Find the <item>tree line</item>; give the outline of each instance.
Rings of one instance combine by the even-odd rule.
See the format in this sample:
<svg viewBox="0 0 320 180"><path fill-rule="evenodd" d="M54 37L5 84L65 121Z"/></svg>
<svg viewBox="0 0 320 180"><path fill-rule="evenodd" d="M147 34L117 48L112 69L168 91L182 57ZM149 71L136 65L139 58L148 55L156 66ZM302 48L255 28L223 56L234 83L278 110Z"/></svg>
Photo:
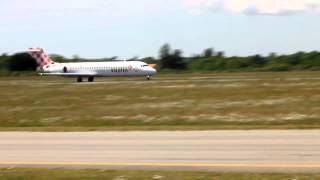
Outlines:
<svg viewBox="0 0 320 180"><path fill-rule="evenodd" d="M182 50L178 49L172 49L169 44L165 44L159 49L159 58L149 57L142 58L134 57L128 60L129 61L136 60L154 64L158 64L158 70L195 71L280 71L303 70L320 70L320 52L316 51L308 52L299 52L287 55L278 55L275 53L271 53L267 56L258 55L260 54L245 57L235 56L227 57L223 51L215 51L214 48L207 48L202 52L191 57L185 57ZM30 71L34 71L37 69L37 65L34 59L32 59L30 55L26 53L18 53L13 55L3 54L0 57L0 72ZM54 61L58 62L103 61L111 61L118 60L118 57L105 58L99 59L85 59L78 56L73 56L73 58L66 58L60 55L53 54L51 57Z"/></svg>
<svg viewBox="0 0 320 180"><path fill-rule="evenodd" d="M205 49L202 53L195 55L191 57L183 57L181 50L171 50L170 45L166 44L160 48L160 60L159 62L161 69L174 69L178 70L180 69L192 71L280 71L303 70L320 70L320 52L316 51L308 52L298 52L293 54L285 55L278 55L275 53L271 53L267 56L258 55L260 54L249 56L244 57L236 56L226 57L224 51L215 51L214 48L209 48Z"/></svg>

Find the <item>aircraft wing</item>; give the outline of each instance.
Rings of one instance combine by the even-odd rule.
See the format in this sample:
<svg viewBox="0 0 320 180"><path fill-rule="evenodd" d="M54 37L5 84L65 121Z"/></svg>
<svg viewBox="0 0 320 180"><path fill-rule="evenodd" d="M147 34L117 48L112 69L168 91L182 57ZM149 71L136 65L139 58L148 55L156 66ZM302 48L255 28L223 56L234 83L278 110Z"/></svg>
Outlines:
<svg viewBox="0 0 320 180"><path fill-rule="evenodd" d="M81 72L77 73L39 73L39 75L44 76L62 76L71 77L86 76L95 76L98 74L95 72Z"/></svg>

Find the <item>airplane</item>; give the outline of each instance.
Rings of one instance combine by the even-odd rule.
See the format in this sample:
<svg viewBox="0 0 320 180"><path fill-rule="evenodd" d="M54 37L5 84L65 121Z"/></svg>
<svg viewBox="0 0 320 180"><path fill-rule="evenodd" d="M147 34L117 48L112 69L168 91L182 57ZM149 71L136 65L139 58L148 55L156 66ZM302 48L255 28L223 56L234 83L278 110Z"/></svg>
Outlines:
<svg viewBox="0 0 320 180"><path fill-rule="evenodd" d="M50 57L40 48L29 48L27 51L36 61L41 71L40 76L55 76L72 77L76 77L78 82L82 82L84 78L88 78L88 82L93 82L95 77L105 77L128 76L143 76L146 80L150 80L151 76L156 74L155 64L148 64L144 62L138 61L130 61L108 62L86 62L64 63L60 63L52 61Z"/></svg>

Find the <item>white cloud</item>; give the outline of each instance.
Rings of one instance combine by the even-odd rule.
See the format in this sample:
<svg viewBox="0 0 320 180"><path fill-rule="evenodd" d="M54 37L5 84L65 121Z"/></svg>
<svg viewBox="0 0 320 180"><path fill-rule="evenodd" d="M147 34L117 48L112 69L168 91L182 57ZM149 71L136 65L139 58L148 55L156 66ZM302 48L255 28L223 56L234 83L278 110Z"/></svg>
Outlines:
<svg viewBox="0 0 320 180"><path fill-rule="evenodd" d="M260 15L287 15L300 12L313 11L320 11L320 0L184 0L184 2L188 8L190 8L192 12L197 10L198 12L202 11L212 10L210 11L217 10L223 10L235 13L249 14Z"/></svg>

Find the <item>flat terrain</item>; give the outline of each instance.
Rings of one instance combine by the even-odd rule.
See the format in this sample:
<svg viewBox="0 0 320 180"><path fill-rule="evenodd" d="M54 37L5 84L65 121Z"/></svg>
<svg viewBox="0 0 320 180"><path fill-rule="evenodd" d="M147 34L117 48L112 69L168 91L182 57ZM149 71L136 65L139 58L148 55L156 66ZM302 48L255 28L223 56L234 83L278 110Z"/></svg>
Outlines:
<svg viewBox="0 0 320 180"><path fill-rule="evenodd" d="M238 130L224 130L222 131L153 131L105 132L0 132L0 168L76 168L85 169L89 168L100 169L135 170L166 170L177 171L181 170L231 172L263 172L298 173L320 173L320 130L252 130L248 131Z"/></svg>
<svg viewBox="0 0 320 180"><path fill-rule="evenodd" d="M290 72L288 73L248 73L170 74L158 75L148 82L140 78L98 78L96 83L75 83L75 79L50 77L0 77L0 130L69 131L108 130L196 130L217 129L255 129L320 128L320 72Z"/></svg>
<svg viewBox="0 0 320 180"><path fill-rule="evenodd" d="M99 170L77 170L55 169L0 169L0 179L31 179L35 180L54 179L66 179L70 180L77 179L97 179L120 180L182 180L218 180L225 179L223 180L246 179L259 180L263 179L268 180L291 180L295 179L300 180L314 180L320 178L320 174L290 174L250 173L224 173L202 172L175 172L153 171L121 171Z"/></svg>

